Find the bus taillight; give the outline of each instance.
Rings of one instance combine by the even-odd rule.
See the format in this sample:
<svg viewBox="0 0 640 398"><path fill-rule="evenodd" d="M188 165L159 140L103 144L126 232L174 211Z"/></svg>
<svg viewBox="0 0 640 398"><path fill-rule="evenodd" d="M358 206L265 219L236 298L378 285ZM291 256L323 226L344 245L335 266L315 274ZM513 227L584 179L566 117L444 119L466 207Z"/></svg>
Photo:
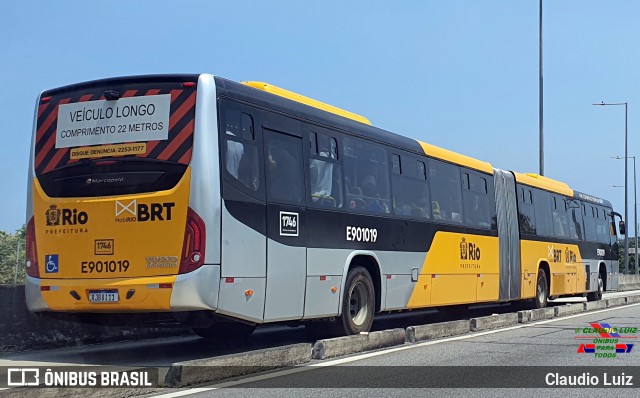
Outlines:
<svg viewBox="0 0 640 398"><path fill-rule="evenodd" d="M29 221L27 225L26 232L26 274L32 277L36 278L40 277L38 265L35 232L35 227L34 216Z"/></svg>
<svg viewBox="0 0 640 398"><path fill-rule="evenodd" d="M204 222L196 212L189 208L188 210L184 241L179 272L181 274L193 271L204 264L205 244L206 235Z"/></svg>

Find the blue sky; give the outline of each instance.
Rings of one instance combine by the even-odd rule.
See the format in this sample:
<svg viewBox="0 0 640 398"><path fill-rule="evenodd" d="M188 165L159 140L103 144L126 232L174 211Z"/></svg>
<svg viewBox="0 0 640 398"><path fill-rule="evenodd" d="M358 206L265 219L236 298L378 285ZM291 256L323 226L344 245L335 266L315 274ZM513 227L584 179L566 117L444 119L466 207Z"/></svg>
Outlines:
<svg viewBox="0 0 640 398"><path fill-rule="evenodd" d="M41 90L86 80L122 75L207 72L238 81L253 80L265 81L368 117L376 126L490 162L496 167L524 172L538 172L538 0L362 1L186 1L25 1L0 3L0 70L1 162L3 194L0 198L0 230L13 231L24 223L28 158L35 100ZM544 87L545 175L568 183L572 188L609 199L620 213L624 207L623 189L609 186L624 184L624 162L610 157L624 155L624 107L593 107L592 102L629 102L629 156L639 155L636 120L640 115L640 56L638 52L640 1L545 0L544 5ZM633 216L633 163L629 163L630 221Z"/></svg>

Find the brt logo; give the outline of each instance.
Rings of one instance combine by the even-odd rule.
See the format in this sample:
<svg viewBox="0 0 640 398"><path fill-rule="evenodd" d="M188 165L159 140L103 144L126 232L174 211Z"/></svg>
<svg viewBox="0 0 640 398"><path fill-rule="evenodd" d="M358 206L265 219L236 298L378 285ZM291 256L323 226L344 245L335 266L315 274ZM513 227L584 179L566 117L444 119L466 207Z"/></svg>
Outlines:
<svg viewBox="0 0 640 398"><path fill-rule="evenodd" d="M556 263L561 263L562 261L562 250L560 249L556 249L552 246L548 246L548 259L553 262Z"/></svg>
<svg viewBox="0 0 640 398"><path fill-rule="evenodd" d="M170 221L172 218L172 210L175 206L175 202L152 203L148 204L140 203L135 199L127 203L116 200L115 205L115 222L135 222L158 221Z"/></svg>

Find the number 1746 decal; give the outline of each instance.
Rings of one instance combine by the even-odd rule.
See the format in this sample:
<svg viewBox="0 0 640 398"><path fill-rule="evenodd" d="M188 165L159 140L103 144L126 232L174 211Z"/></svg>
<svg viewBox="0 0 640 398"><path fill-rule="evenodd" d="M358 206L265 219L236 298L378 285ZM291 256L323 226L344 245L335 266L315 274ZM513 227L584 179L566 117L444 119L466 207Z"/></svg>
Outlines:
<svg viewBox="0 0 640 398"><path fill-rule="evenodd" d="M299 213L280 211L280 236L299 236Z"/></svg>

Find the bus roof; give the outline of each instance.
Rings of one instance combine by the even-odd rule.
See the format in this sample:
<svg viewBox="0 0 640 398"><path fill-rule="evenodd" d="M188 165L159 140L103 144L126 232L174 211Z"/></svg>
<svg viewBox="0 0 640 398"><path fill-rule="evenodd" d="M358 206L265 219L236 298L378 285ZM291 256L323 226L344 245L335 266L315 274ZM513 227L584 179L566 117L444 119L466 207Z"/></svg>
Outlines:
<svg viewBox="0 0 640 398"><path fill-rule="evenodd" d="M490 174L493 174L493 169L492 164L482 161L448 150L429 144L419 141L419 142L426 154L432 157L464 166Z"/></svg>
<svg viewBox="0 0 640 398"><path fill-rule="evenodd" d="M517 182L525 184L534 187L539 188L571 197L575 196L574 195L574 191L565 183L543 176L533 173L520 173L514 172L515 177Z"/></svg>
<svg viewBox="0 0 640 398"><path fill-rule="evenodd" d="M320 121L328 122L338 128L349 131L356 135L365 137L420 154L425 154L438 159L474 169L489 174L494 174L491 164L407 137L372 126L368 119L350 112L341 109L262 82L243 82L240 86L256 88L265 93L276 95L286 100L290 100L302 105L295 106L292 102L287 103L275 104L288 108L301 116L312 120L317 119L321 115L316 112L309 113L305 105L336 115L343 116L344 118L332 118L327 114L322 115ZM217 77L219 88L225 91L231 92L235 95L250 94L254 101L262 97L254 91L242 93L245 90L239 90L238 83ZM317 105L322 103L326 108ZM275 105L271 99L271 106ZM351 122L356 121L360 123Z"/></svg>
<svg viewBox="0 0 640 398"><path fill-rule="evenodd" d="M255 81L245 81L241 83L273 94L289 99L329 112L357 121L366 124L371 125L371 122L366 118L362 116L325 103L276 86L268 83Z"/></svg>

